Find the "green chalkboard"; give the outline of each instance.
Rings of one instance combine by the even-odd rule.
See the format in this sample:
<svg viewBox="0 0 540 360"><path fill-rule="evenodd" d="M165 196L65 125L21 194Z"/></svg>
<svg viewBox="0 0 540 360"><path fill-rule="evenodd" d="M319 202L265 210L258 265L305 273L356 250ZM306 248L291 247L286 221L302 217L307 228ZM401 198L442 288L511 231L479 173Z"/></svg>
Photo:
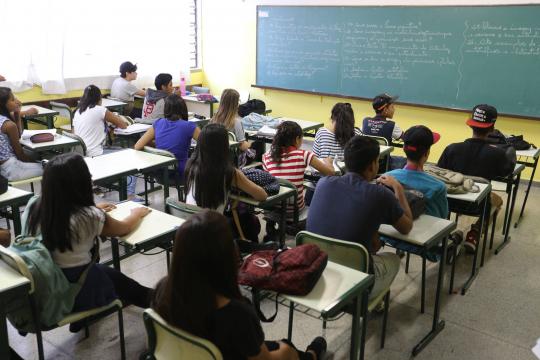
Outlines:
<svg viewBox="0 0 540 360"><path fill-rule="evenodd" d="M261 6L257 6L257 86L279 88L362 98L370 98L379 93L386 92L400 95L400 102L457 109L470 109L477 103L492 103L501 113L540 118L540 6L524 6L413 7Z"/></svg>

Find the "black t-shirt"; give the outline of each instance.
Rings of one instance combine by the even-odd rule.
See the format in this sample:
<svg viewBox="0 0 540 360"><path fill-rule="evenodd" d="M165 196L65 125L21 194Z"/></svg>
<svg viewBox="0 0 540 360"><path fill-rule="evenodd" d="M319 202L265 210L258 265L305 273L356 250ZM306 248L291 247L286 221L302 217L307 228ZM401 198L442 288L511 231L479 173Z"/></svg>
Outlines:
<svg viewBox="0 0 540 360"><path fill-rule="evenodd" d="M447 169L459 172L466 175L482 177L491 180L498 177L504 177L512 172L515 164L515 160L513 161L507 157L505 151L492 145L481 139L472 138L460 143L455 143L450 145L445 149L438 162L437 166Z"/></svg>
<svg viewBox="0 0 540 360"><path fill-rule="evenodd" d="M233 299L225 306L216 310L210 322L209 330L211 335L210 340L220 349L224 360L242 360L256 355L260 353L260 348L264 340L264 334L259 320L251 304Z"/></svg>

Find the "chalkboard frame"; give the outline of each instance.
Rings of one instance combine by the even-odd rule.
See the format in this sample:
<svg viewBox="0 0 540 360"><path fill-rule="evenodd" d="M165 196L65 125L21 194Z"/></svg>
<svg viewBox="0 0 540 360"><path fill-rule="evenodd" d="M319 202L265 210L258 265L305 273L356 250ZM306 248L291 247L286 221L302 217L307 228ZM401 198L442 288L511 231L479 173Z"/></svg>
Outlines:
<svg viewBox="0 0 540 360"><path fill-rule="evenodd" d="M256 6L255 16L256 20L256 32L259 28L259 19L258 15L260 7L283 7L294 8L317 7L343 7L366 8L380 7L381 8L412 8L416 7L421 8L452 8L457 6L462 7L484 7L488 8L501 7L515 7L540 6L540 4L532 3L522 4L494 4L448 5L410 5L406 6L400 5L314 5L267 5L261 4ZM256 83L250 86L256 88L289 92L320 96L324 96L355 100L372 101L372 98L361 97L334 93L319 92L268 86L258 84L258 67L256 63ZM441 106L421 104L412 102L395 102L398 104L430 109L451 111L463 113L470 113L472 109L445 107ZM501 116L520 119L526 119L540 121L540 116L535 116L503 113L499 113L499 118ZM257 62L259 54L259 47L256 42L256 62ZM257 43L258 36L255 38Z"/></svg>

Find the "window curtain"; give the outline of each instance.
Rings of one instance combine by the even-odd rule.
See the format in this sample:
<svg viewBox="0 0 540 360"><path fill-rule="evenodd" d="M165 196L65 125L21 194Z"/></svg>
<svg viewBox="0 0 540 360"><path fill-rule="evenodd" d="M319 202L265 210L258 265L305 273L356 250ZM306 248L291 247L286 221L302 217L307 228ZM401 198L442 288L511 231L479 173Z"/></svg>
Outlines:
<svg viewBox="0 0 540 360"><path fill-rule="evenodd" d="M9 16L3 16L4 30L13 41L7 42L4 48L10 55L0 57L0 73L6 77L8 85L15 91L20 91L34 84L41 85L44 94L62 94L69 90L80 89L90 84L109 89L113 80L119 76L119 67L122 62L129 61L137 64L139 76L135 83L139 87L151 87L157 73L171 73L174 83L178 83L182 72L189 81L189 44L192 40L189 31L189 0L156 0L152 1L96 0L91 2L59 0L0 0L0 12Z"/></svg>

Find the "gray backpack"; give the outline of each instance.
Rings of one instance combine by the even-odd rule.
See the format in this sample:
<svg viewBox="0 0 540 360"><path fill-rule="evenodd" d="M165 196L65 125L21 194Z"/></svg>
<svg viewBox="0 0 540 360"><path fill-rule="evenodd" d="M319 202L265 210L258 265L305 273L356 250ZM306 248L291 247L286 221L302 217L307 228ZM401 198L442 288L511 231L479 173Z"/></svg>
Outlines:
<svg viewBox="0 0 540 360"><path fill-rule="evenodd" d="M425 172L446 184L448 194L455 194L476 193L480 191L478 185L475 185L475 182L487 183L487 180L478 177L466 176L458 172L441 168L431 164L425 164L424 167Z"/></svg>

